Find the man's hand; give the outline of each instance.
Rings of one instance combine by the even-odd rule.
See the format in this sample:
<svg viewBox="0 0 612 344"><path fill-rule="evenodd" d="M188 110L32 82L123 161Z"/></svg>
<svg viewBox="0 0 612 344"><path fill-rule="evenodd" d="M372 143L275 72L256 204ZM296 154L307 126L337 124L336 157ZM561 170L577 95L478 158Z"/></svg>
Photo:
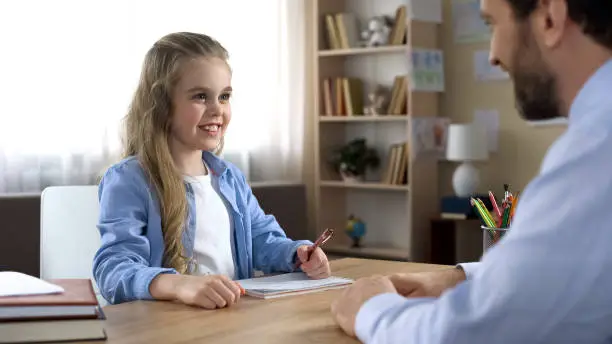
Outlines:
<svg viewBox="0 0 612 344"><path fill-rule="evenodd" d="M321 248L317 248L313 250L312 246L303 245L298 247L297 254L299 262L298 263L304 273L306 273L310 278L317 279L321 279L329 277L331 273L330 265L327 257Z"/></svg>
<svg viewBox="0 0 612 344"><path fill-rule="evenodd" d="M408 273L396 274L388 276L399 294L406 297L438 297L446 290L455 286L466 279L466 276L462 269L455 268L437 271L416 273Z"/></svg>
<svg viewBox="0 0 612 344"><path fill-rule="evenodd" d="M359 279L353 285L346 287L340 297L333 302L331 306L331 311L334 318L338 325L350 336L355 336L355 323L357 314L364 303L374 296L385 293L395 293L397 292L389 278L377 276L367 278Z"/></svg>

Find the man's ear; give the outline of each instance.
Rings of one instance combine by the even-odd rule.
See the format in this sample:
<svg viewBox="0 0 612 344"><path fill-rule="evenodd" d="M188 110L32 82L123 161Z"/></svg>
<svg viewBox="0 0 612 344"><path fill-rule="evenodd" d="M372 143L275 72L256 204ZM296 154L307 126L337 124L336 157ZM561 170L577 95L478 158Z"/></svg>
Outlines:
<svg viewBox="0 0 612 344"><path fill-rule="evenodd" d="M539 4L539 8L535 11L532 23L537 35L539 35L541 39L541 43L547 48L554 48L560 44L566 31L569 18L568 17L568 10L566 0L540 0Z"/></svg>

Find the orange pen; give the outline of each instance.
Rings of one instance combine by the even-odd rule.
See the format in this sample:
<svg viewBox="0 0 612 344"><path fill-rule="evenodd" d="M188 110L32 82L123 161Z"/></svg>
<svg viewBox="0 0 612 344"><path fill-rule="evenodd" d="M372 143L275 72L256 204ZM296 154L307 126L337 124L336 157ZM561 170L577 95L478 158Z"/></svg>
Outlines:
<svg viewBox="0 0 612 344"><path fill-rule="evenodd" d="M519 193L517 193L515 198L514 199L512 203L510 214L511 219L514 215L515 209L518 202L519 197Z"/></svg>
<svg viewBox="0 0 612 344"><path fill-rule="evenodd" d="M319 236L311 247L311 249L309 253L308 254L308 261L309 259L312 254L316 249L316 248L320 247L329 240L333 235L335 230L327 228L320 236ZM295 264L296 269L297 268L301 265L301 261L298 260Z"/></svg>
<svg viewBox="0 0 612 344"><path fill-rule="evenodd" d="M310 260L310 256L316 249L317 248L321 246L329 240L333 235L335 230L327 228L321 235L320 235L314 243L308 257Z"/></svg>

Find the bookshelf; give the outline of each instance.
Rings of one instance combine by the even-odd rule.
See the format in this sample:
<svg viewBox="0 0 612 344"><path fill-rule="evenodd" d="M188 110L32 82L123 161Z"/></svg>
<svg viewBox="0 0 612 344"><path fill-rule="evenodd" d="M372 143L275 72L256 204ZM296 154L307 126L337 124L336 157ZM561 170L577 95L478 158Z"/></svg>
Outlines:
<svg viewBox="0 0 612 344"><path fill-rule="evenodd" d="M326 228L335 228L338 234L324 247L328 253L345 256L404 261L429 261L430 220L438 213L438 156L433 152L425 150L413 151L415 122L434 120L439 114L439 97L442 90L424 86L418 79L414 62L415 53L423 51L439 51L438 22L414 19L414 13L424 12L420 5L427 6L426 11L441 5L438 0L315 0L312 12L314 27L314 74L315 113L313 113L315 154L315 189L314 194L317 235ZM375 148L380 158L379 168L367 171L364 181L344 181L328 160L331 152L355 138L366 138L368 146ZM405 27L394 28L391 32L399 31L399 39L393 39L380 46L364 46L354 40L369 18L380 15L405 19ZM387 87L389 99L395 93L396 101L382 107L378 115L364 115L363 107L368 104L367 93L377 85ZM359 248L351 248L351 241L344 231L349 215L354 215L366 222L367 232ZM336 28L336 43L332 42L330 27ZM402 7L405 11L402 15L398 9ZM390 166L395 159L395 168ZM337 19L339 13L344 19Z"/></svg>

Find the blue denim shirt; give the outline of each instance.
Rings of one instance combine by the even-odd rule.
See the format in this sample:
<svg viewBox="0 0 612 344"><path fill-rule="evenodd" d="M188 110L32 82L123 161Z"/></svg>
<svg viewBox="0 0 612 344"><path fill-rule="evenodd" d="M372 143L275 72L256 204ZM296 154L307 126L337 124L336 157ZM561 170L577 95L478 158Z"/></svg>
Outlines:
<svg viewBox="0 0 612 344"><path fill-rule="evenodd" d="M152 186L136 157L128 157L107 170L99 186L100 215L98 226L101 237L101 246L93 259L93 275L103 297L112 304L141 299L152 299L149 288L151 282L159 273L177 273L175 269L163 267L164 246L159 203ZM310 240L295 241L288 238L273 216L264 214L243 175L237 167L208 152L203 152L203 158L211 172L213 184L225 202L233 222L235 255L234 262L238 279L251 278L255 269L265 273L294 271L295 253L299 245L311 245ZM186 256L191 256L194 243L189 238L195 238L195 198L191 186L186 182L186 193L189 206L188 217L183 237Z"/></svg>

